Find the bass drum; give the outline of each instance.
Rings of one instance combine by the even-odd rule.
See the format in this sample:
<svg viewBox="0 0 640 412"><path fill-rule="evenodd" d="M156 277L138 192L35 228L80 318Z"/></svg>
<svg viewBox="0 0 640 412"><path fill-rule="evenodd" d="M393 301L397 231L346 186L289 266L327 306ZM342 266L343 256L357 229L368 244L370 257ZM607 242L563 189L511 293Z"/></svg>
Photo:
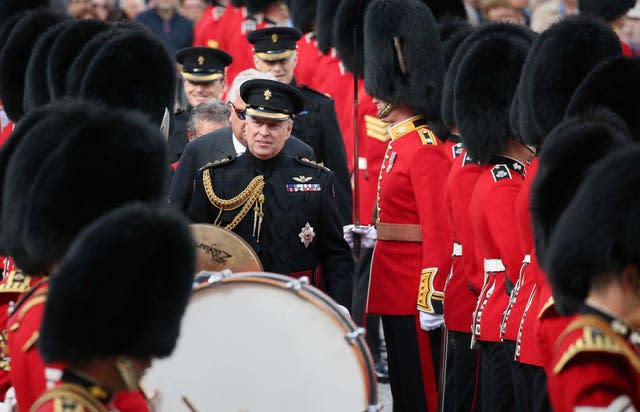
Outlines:
<svg viewBox="0 0 640 412"><path fill-rule="evenodd" d="M196 287L183 319L177 347L171 357L156 361L141 383L158 412L198 411L217 412L305 412L378 411L376 381L372 359L365 342L362 329L355 327L351 320L344 316L331 298L304 281L280 275L256 272L227 275L217 273L197 278L207 280Z"/></svg>

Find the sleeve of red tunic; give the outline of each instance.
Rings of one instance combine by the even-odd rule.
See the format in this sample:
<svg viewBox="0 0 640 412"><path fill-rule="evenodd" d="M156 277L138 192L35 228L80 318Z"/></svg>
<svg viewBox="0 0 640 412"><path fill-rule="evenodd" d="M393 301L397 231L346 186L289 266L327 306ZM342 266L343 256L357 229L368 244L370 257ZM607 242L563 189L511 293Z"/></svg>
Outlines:
<svg viewBox="0 0 640 412"><path fill-rule="evenodd" d="M410 175L418 211L421 230L423 250L423 264L418 301L418 310L430 313L443 314L443 294L444 286L451 264L451 235L448 217L446 212L445 185L450 168L450 160L438 146L426 144L416 152L411 165Z"/></svg>
<svg viewBox="0 0 640 412"><path fill-rule="evenodd" d="M523 256L521 250L517 221L515 210L515 200L521 188L521 182L517 181L518 177L511 179L506 179L496 183L486 198L484 207L488 226L500 254L499 258L501 259L506 269L506 273L513 286L516 283L519 273Z"/></svg>

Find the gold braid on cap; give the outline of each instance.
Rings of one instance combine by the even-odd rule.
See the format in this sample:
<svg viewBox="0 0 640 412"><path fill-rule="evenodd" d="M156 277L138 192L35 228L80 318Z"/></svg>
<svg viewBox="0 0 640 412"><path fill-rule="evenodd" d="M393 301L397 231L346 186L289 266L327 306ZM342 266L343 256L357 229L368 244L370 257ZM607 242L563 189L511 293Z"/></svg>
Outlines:
<svg viewBox="0 0 640 412"><path fill-rule="evenodd" d="M223 211L231 211L241 207L241 209L229 224L224 227L225 230L231 231L245 218L252 206L254 207L253 237L257 237L259 243L259 236L264 215L263 211L263 207L265 199L263 192L265 184L263 175L256 176L248 185L245 189L236 196L230 199L221 199L214 193L212 179L208 169L203 172L203 182L206 194L211 204L220 210L213 224L217 226L221 226L220 218Z"/></svg>

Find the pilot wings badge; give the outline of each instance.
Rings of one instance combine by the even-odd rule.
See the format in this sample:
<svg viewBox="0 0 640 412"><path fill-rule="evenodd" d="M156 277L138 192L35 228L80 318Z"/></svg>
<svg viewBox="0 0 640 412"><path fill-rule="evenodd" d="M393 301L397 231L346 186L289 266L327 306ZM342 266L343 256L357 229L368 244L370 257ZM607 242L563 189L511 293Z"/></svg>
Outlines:
<svg viewBox="0 0 640 412"><path fill-rule="evenodd" d="M291 178L295 181L301 183L306 183L313 179L312 177L306 177L301 175L301 176Z"/></svg>

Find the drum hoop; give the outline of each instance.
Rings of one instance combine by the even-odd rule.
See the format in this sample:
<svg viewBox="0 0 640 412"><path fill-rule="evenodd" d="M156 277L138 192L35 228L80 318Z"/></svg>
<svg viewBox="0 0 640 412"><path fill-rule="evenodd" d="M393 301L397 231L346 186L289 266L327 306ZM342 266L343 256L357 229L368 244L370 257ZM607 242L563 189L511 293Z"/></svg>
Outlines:
<svg viewBox="0 0 640 412"><path fill-rule="evenodd" d="M358 329L353 321L345 316L337 307L335 301L315 287L287 276L273 273L263 273L245 272L243 273L235 273L231 276L223 278L218 282L199 286L193 290L193 296L199 292L225 284L244 283L258 283L289 290L314 305L331 318L333 322L344 330L346 339L346 334L354 332ZM353 343L345 342L355 354L359 361L361 374L364 379L365 385L368 388L365 401L368 406L374 406L378 404L377 383L373 359L362 333L353 338ZM298 282L300 288L286 286L291 282Z"/></svg>

